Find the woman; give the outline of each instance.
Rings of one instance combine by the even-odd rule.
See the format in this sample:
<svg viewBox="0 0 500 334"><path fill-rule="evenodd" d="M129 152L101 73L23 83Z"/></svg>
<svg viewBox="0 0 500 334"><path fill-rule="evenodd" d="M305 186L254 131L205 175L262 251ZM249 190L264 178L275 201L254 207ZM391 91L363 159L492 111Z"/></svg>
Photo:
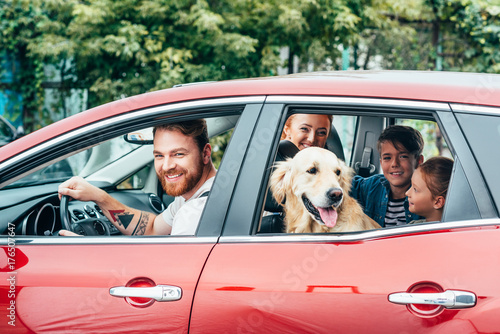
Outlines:
<svg viewBox="0 0 500 334"><path fill-rule="evenodd" d="M332 122L332 115L314 114L294 114L287 119L281 136L281 140L287 139L296 145L301 150L308 147L315 146L325 148L326 142L329 135Z"/></svg>

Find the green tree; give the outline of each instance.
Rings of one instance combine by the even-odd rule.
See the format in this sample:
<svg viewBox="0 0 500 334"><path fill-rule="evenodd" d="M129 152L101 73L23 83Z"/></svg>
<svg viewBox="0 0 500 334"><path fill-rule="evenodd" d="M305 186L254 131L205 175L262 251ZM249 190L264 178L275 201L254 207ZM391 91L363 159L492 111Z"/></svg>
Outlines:
<svg viewBox="0 0 500 334"><path fill-rule="evenodd" d="M43 120L42 109L40 101L43 101L43 89L42 84L44 79L43 70L43 61L31 58L29 54L28 43L38 34L36 25L41 19L42 14L34 5L27 1L14 4L8 1L0 6L0 48L3 52L4 59L7 63L8 70L13 74L13 79L11 83L2 83L2 91L10 90L20 94L20 101L15 97L10 98L8 106L16 113L22 113L25 124L28 125L28 129L33 128L34 119L38 116L39 120Z"/></svg>
<svg viewBox="0 0 500 334"><path fill-rule="evenodd" d="M499 19L500 7L485 0L421 0L410 2L402 0L116 0L4 0L0 5L0 47L16 65L11 70L15 79L5 87L19 92L22 97L22 111L28 132L52 121L50 110L44 110L44 88L57 89L58 99L51 108L65 114L69 97L78 89L88 92L87 108L124 97L185 83L271 75L275 75L279 66L293 70L293 59L298 58L299 71L341 69L342 49L350 49L354 68L372 68L373 64L386 69L432 69L499 72ZM51 65L57 75L53 79L47 76L45 65ZM279 55L285 46L290 53L285 61Z"/></svg>
<svg viewBox="0 0 500 334"><path fill-rule="evenodd" d="M375 56L379 56L379 66L386 69L443 70L500 73L500 55L498 51L500 44L500 3L494 5L493 1L475 0L422 0L409 2L402 0L390 0L385 3L384 12L391 20L385 29L368 29L363 32L361 42L365 49L365 57L357 65L363 68L368 68L368 64Z"/></svg>

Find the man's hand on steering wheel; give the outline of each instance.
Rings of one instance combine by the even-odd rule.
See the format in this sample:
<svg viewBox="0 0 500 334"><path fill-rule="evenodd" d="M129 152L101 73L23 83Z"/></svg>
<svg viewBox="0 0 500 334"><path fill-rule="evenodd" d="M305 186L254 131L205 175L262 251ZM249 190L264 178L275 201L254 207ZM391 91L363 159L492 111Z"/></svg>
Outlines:
<svg viewBox="0 0 500 334"><path fill-rule="evenodd" d="M59 197L61 200L63 195L69 196L75 200L86 201L91 201L98 202L101 195L104 191L92 185L81 177L75 176L66 181L59 185L58 189Z"/></svg>
<svg viewBox="0 0 500 334"><path fill-rule="evenodd" d="M96 201L103 192L104 191L92 185L82 178L80 177L72 177L72 178L62 183L58 189L59 197L61 201L60 208L60 217L63 230L59 231L59 235L64 236L87 235L110 235L110 231L105 218L89 218L72 223L69 210L69 201L71 198L82 201Z"/></svg>

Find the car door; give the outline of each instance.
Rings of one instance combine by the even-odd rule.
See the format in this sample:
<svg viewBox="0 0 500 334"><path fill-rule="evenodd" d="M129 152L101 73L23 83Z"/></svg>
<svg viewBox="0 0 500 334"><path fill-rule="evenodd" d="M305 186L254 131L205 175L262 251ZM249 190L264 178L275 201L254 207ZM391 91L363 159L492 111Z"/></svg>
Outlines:
<svg viewBox="0 0 500 334"><path fill-rule="evenodd" d="M27 236L17 235L14 226L3 240L0 262L0 332L100 333L109 332L154 333L175 332L188 333L191 307L199 277L204 265L220 234L224 217L252 131L261 108L261 103L247 104L238 100L237 108L228 108L224 102L211 100L208 104L218 103L234 114L234 109L241 110L241 114L221 164L202 216L196 236L135 236L87 237ZM190 102L188 111L178 107L174 118L183 112L194 117L210 117L210 111L196 109L196 103ZM223 113L219 108L215 112L218 117Z"/></svg>
<svg viewBox="0 0 500 334"><path fill-rule="evenodd" d="M267 182L267 170L276 152L277 134L281 133L288 108L286 98L275 97L268 100L258 126L250 143L248 155L252 160L246 160L239 180L225 222L223 235L208 259L198 285L192 312L191 332L288 333L488 333L499 331L500 293L498 288L500 251L500 221L490 194L467 142L447 104L427 103L412 104L405 101L371 101L371 111L366 99L304 98L299 105L308 111L330 104L332 112L355 110L358 115L394 117L408 117L410 109L427 118L432 115L439 124L453 149L455 164L443 221L439 223L419 224L360 232L332 234L257 234Z"/></svg>
<svg viewBox="0 0 500 334"><path fill-rule="evenodd" d="M27 259L24 266L16 266L15 271L2 272L2 283L9 282L2 289L2 305L3 321L1 327L3 332L25 329L35 332L114 332L121 328L132 332L143 331L160 333L166 331L187 332L191 302L200 271L215 241L214 239L176 238L172 240L158 239L154 241L140 238L108 244L104 241L85 237L85 241L65 240L52 241L33 240L26 244L19 240L15 247L15 263L21 257ZM110 294L110 288L121 289L126 287L132 290L143 287L155 287L176 295L168 301L149 304L149 300L118 298ZM160 291L156 294L161 298L164 291Z"/></svg>

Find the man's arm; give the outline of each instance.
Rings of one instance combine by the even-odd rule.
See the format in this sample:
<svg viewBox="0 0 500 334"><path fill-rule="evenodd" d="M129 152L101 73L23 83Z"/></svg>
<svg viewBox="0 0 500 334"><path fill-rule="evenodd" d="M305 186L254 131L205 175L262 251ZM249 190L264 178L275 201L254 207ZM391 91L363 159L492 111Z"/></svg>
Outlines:
<svg viewBox="0 0 500 334"><path fill-rule="evenodd" d="M106 193L106 196L103 196L104 200L99 201L95 201L112 224L116 226L121 233L125 235L151 235L153 231L153 227L156 216L154 214L144 211L137 210L124 205Z"/></svg>
<svg viewBox="0 0 500 334"><path fill-rule="evenodd" d="M172 230L172 226L167 223L166 222L163 217L160 213L155 219L151 229L146 231L147 236L148 235L170 235Z"/></svg>
<svg viewBox="0 0 500 334"><path fill-rule="evenodd" d="M128 207L118 201L103 190L92 185L80 177L73 177L59 186L59 196L66 195L74 199L84 201L93 201L99 206L105 215L118 229L122 234L129 235L142 235L153 234L154 231L153 226L157 217L153 214ZM64 231L61 235L65 235Z"/></svg>

